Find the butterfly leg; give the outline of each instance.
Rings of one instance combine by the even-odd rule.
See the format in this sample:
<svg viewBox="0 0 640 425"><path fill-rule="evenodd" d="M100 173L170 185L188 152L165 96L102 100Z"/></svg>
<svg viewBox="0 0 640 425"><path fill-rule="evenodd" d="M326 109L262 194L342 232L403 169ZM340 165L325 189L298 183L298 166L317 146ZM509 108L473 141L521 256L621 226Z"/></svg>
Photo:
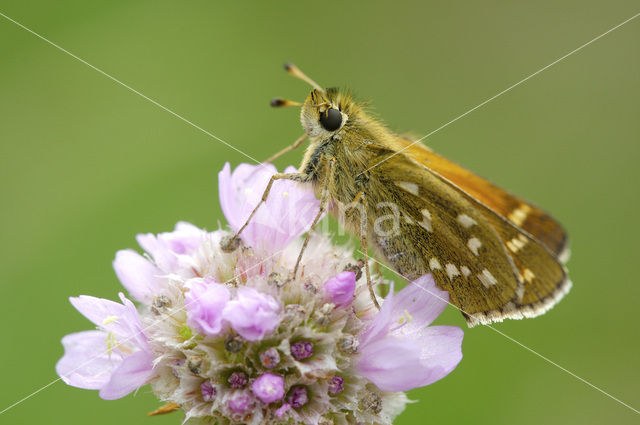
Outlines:
<svg viewBox="0 0 640 425"><path fill-rule="evenodd" d="M329 184L333 179L334 165L335 161L334 158L328 158L326 165L328 168L325 179L322 184L322 191L319 210L306 235L301 250L299 254L292 274L293 279L296 275L304 252L309 242L311 235L317 224L326 210L329 197Z"/></svg>
<svg viewBox="0 0 640 425"><path fill-rule="evenodd" d="M359 203L364 207L361 210L361 215L360 238L362 251L364 258L364 264L367 283L371 299L378 310L381 309L376 297L371 279L368 254L367 231L367 224L366 211L366 195L364 191L360 191L356 196L352 202L352 204Z"/></svg>
<svg viewBox="0 0 640 425"><path fill-rule="evenodd" d="M275 173L270 179L267 185L260 201L251 213L242 227L230 238L224 238L220 244L223 251L228 252L232 252L238 247L240 235L250 222L260 207L267 199L272 187L273 183L277 180L285 179L303 183L308 181L309 177L303 173Z"/></svg>
<svg viewBox="0 0 640 425"><path fill-rule="evenodd" d="M298 138L292 145L288 146L270 157L263 162L265 163L270 163L284 154L297 148L307 139L307 135L305 132L305 134Z"/></svg>

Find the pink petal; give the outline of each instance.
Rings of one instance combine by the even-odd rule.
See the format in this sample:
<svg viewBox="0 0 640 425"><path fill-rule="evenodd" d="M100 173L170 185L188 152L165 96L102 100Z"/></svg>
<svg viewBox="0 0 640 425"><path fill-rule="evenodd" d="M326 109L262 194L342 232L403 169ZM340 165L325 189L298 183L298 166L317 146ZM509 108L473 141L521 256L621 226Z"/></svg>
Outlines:
<svg viewBox="0 0 640 425"><path fill-rule="evenodd" d="M404 391L421 386L424 379L424 371L419 355L421 346L415 341L410 339L392 338L385 338L376 340L367 345L365 350L363 349L357 364L357 368L360 373L384 391Z"/></svg>
<svg viewBox="0 0 640 425"><path fill-rule="evenodd" d="M102 387L99 394L101 398L108 400L118 399L126 395L144 385L154 376L153 365L153 356L150 352L144 351L138 351L126 357L122 362L118 368L114 371L106 385Z"/></svg>
<svg viewBox="0 0 640 425"><path fill-rule="evenodd" d="M264 164L260 167L255 167L248 164L241 164L231 173L230 163L226 163L219 175L219 190L221 207L226 218L232 228L237 231L243 225L251 211L258 203L270 177L277 172L276 168L270 164Z"/></svg>
<svg viewBox="0 0 640 425"><path fill-rule="evenodd" d="M303 185L287 180L279 180L274 182L267 201L258 211L242 234L242 238L248 245L260 250L270 250L282 248L307 230L319 209L319 203L310 185ZM241 164L231 173L230 165L226 164L219 174L219 188L221 207L232 229L237 231L245 222L259 201L271 177L277 170L270 164L255 166L248 164ZM285 172L295 172L295 168L289 167Z"/></svg>
<svg viewBox="0 0 640 425"><path fill-rule="evenodd" d="M147 347L146 336L141 332L142 326L137 310L133 304L120 293L120 297L124 304L120 304L109 300L84 295L77 297L72 297L68 299L76 309L96 325L105 330L113 333L119 343L129 346L143 348Z"/></svg>
<svg viewBox="0 0 640 425"><path fill-rule="evenodd" d="M118 342L123 343L130 345L134 345L142 349L148 349L148 341L147 337L143 332L143 326L137 309L133 303L125 297L123 293L120 291L119 296L124 306L124 310L122 319L120 323L126 330L126 335L122 335L127 339Z"/></svg>
<svg viewBox="0 0 640 425"><path fill-rule="evenodd" d="M136 239L142 248L153 257L154 261L161 270L166 273L178 273L180 269L184 268L181 260L190 255L202 242L203 238L206 234L203 230L187 222L178 222L173 232L169 232L161 233L157 235L151 234L137 234Z"/></svg>
<svg viewBox="0 0 640 425"><path fill-rule="evenodd" d="M158 276L163 274L161 271L142 256L133 250L122 250L117 252L113 265L115 272L122 284L133 298L143 303L150 304L154 297L159 294L162 294L166 284L164 280Z"/></svg>
<svg viewBox="0 0 640 425"><path fill-rule="evenodd" d="M119 338L128 338L130 335L130 328L123 319L127 314L125 306L110 300L84 295L77 297L69 297L71 303L79 312L96 325L110 332L112 332Z"/></svg>
<svg viewBox="0 0 640 425"><path fill-rule="evenodd" d="M422 330L419 338L422 346L420 356L422 364L432 370L425 378L421 386L428 385L442 378L447 375L458 365L462 358L461 346L463 338L463 331L459 327L451 326L431 326Z"/></svg>
<svg viewBox="0 0 640 425"><path fill-rule="evenodd" d="M391 282L389 293L382 304L381 308L372 321L361 335L359 339L359 342L361 346L366 344L378 338L383 338L388 332L391 325L392 317L394 310L394 283Z"/></svg>
<svg viewBox="0 0 640 425"><path fill-rule="evenodd" d="M412 282L396 294L391 315L393 319L402 317L409 313L411 319L406 324L402 326L404 332L408 332L409 328L414 329L421 328L430 324L441 314L448 304L449 296L448 292L440 289L436 287L433 277L429 274L425 274Z"/></svg>
<svg viewBox="0 0 640 425"><path fill-rule="evenodd" d="M187 311L187 324L201 334L206 335L217 335L223 330L223 323L222 312L230 298L230 293L226 286L216 282L211 279L190 279L185 286L189 289L185 296L185 307Z"/></svg>
<svg viewBox="0 0 640 425"><path fill-rule="evenodd" d="M86 389L99 389L109 381L112 371L119 366L122 361L122 356L117 352L108 353L106 341L108 333L94 330L75 333L67 335L61 340L66 352L56 365L56 371L63 381L69 385Z"/></svg>

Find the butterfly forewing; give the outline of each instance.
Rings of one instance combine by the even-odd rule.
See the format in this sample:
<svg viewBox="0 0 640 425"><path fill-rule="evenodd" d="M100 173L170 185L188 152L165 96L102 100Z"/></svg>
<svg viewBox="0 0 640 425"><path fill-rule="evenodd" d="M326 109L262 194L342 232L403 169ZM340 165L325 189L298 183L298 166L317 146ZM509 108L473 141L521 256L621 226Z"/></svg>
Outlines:
<svg viewBox="0 0 640 425"><path fill-rule="evenodd" d="M543 210L497 186L496 185L432 151L421 143L415 143L400 137L395 140L400 150L405 148L403 152L454 184L498 214L524 230L548 248L551 252L562 260L566 260L568 256L568 239L566 233L560 224Z"/></svg>
<svg viewBox="0 0 640 425"><path fill-rule="evenodd" d="M532 317L544 312L566 293L569 287L564 268L549 249L511 221L501 216L471 195L408 155L372 146L385 161L370 171L369 184L379 184L387 188L373 188L375 193L385 193L385 197L398 206L401 216L401 235L412 234L411 243L401 236L397 238L372 235L381 254L389 260L395 268L412 280L423 273L432 273L439 286L450 293L450 301L461 309L470 325L499 321L506 317L513 318Z"/></svg>
<svg viewBox="0 0 640 425"><path fill-rule="evenodd" d="M381 156L389 159L370 171L369 183L382 185L378 188L372 187L372 192L384 194L384 198L391 201L391 205L397 205L400 215L400 228L397 235L385 236L373 231L371 237L380 254L389 260L395 269L410 280L426 273L432 273L439 286L450 293L450 301L468 317L498 311L516 297L516 291L520 285L517 269L500 236L474 204L455 188L424 167L402 154L392 155L392 151L381 152ZM377 218L390 212L377 208L373 214ZM369 199L370 207L374 199ZM406 235L411 235L410 242Z"/></svg>

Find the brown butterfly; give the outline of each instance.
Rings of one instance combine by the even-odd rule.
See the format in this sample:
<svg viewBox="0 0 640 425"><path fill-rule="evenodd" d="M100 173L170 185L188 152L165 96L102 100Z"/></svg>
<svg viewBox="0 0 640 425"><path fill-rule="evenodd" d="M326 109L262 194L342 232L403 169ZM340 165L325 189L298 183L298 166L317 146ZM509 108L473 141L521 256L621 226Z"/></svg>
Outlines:
<svg viewBox="0 0 640 425"><path fill-rule="evenodd" d="M460 309L470 325L542 315L567 293L571 285L563 265L569 255L567 235L558 222L537 207L513 195L430 150L422 144L412 142L391 132L377 120L368 115L361 104L355 101L347 91L321 88L291 63L284 66L289 73L306 81L314 87L303 104L281 99L272 100L272 106L301 106L301 120L305 134L292 145L272 157L269 161L299 146L308 138L309 143L298 173L274 174L263 196L265 201L274 180L285 179L312 184L322 204L312 229L328 207L346 229L360 237L365 255L365 270L372 294L366 251L368 244L400 274L410 281L430 272L439 287L450 292L450 302ZM294 276L309 238L309 231L295 269ZM229 242L236 240L244 227Z"/></svg>

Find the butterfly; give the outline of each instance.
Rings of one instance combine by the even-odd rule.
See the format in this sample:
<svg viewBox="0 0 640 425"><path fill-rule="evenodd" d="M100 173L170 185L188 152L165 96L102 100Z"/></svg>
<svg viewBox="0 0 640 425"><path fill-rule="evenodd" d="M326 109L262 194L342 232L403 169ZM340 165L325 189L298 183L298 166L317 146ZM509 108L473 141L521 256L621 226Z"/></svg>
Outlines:
<svg viewBox="0 0 640 425"><path fill-rule="evenodd" d="M284 67L291 74L309 83L313 88L304 103L274 98L272 106L301 106L301 121L305 134L293 144L273 156L269 161L309 141L298 173L273 175L262 198L266 200L273 181L287 179L311 184L322 203L312 229L326 210L335 215L347 230L360 237L365 257L365 268L370 290L375 302L366 253L369 246L399 274L411 281L427 273L432 274L438 287L449 292L450 302L462 312L469 326L541 315L552 307L569 291L571 284L564 265L568 259L568 237L560 224L543 210L495 185L434 152L421 143L417 143L395 134L368 113L362 103L356 101L347 90L321 87L291 63ZM309 232L294 271L295 275L311 232Z"/></svg>

